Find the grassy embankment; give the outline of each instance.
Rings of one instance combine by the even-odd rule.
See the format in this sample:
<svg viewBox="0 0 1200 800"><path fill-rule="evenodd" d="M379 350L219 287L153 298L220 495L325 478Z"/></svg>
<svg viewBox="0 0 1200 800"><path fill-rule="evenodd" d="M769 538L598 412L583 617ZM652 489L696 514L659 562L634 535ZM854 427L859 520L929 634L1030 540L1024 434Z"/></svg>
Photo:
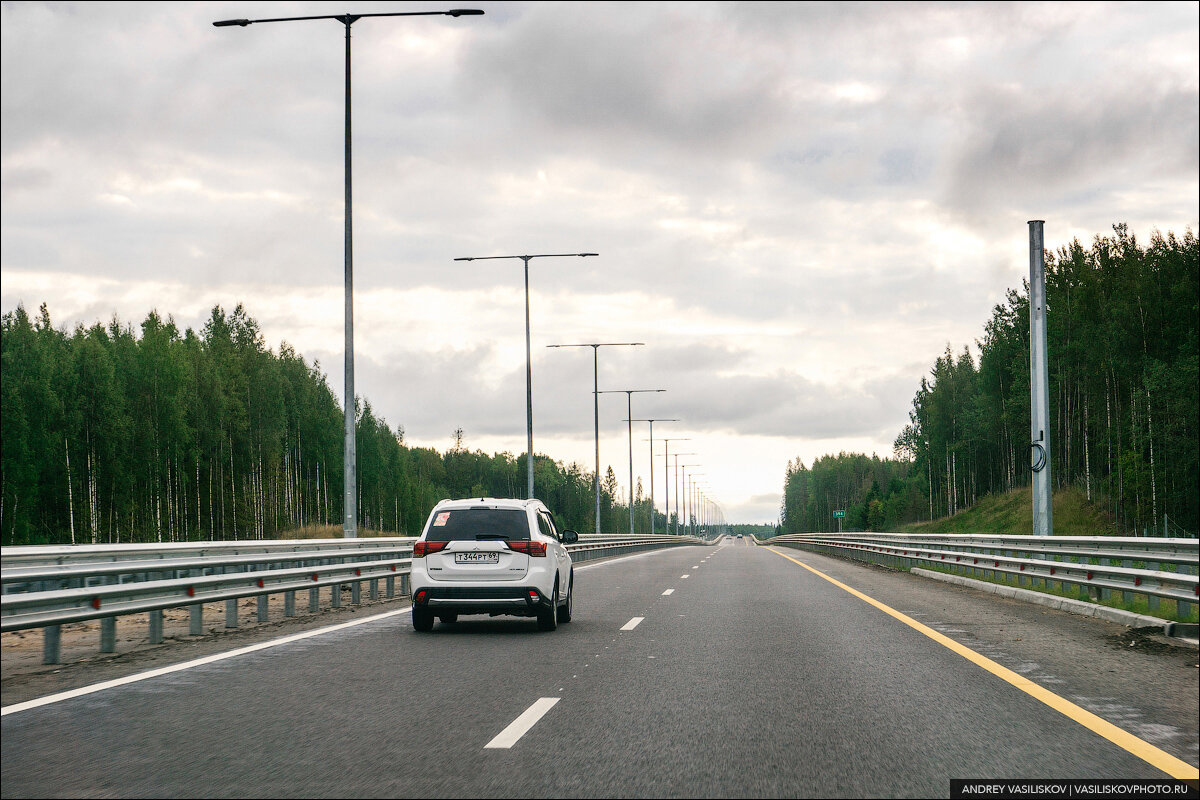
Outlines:
<svg viewBox="0 0 1200 800"><path fill-rule="evenodd" d="M1004 494L987 496L975 505L955 515L932 521L901 526L900 531L912 533L940 533L1026 535L1032 534L1032 498L1030 486ZM1055 491L1053 498L1053 534L1060 536L1118 536L1131 534L1118 530L1115 520L1103 509L1088 501L1084 493L1073 487ZM1107 605L1169 620L1197 622L1197 604L1190 604L1191 612L1187 618L1178 615L1175 601L1164 599L1153 605L1146 596L1132 594L1127 598L1118 590L1092 601ZM1086 594L1063 590L1059 583L1055 586L1024 585L1020 587L1059 596L1088 600ZM1015 576L1007 581L1007 585L1019 585ZM1163 565L1167 570L1174 571L1169 565ZM949 569L933 568L950 573ZM1003 579L990 582L1006 583Z"/></svg>
<svg viewBox="0 0 1200 800"><path fill-rule="evenodd" d="M1008 535L1030 535L1032 531L1032 491L1030 487L1023 487L1004 494L988 495L975 505L954 515L927 522L913 523L899 527L901 532L929 533L988 533ZM1055 535L1070 536L1105 536L1128 535L1119 532L1114 519L1107 512L1087 500L1084 493L1075 488L1065 488L1053 493L1053 526Z"/></svg>

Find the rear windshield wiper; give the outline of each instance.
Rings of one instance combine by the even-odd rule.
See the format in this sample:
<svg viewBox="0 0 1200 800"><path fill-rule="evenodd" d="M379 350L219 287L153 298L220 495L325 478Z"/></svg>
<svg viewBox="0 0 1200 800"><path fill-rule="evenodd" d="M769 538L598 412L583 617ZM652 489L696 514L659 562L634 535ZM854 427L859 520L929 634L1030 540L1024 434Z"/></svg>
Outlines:
<svg viewBox="0 0 1200 800"><path fill-rule="evenodd" d="M482 534L475 534L475 540L507 540L509 537L503 534L484 533Z"/></svg>

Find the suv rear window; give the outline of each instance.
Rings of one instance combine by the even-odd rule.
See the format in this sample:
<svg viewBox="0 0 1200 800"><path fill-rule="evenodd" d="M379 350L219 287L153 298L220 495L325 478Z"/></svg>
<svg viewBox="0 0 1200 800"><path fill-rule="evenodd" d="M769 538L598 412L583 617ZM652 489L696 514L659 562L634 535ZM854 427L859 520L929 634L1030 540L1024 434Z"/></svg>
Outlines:
<svg viewBox="0 0 1200 800"><path fill-rule="evenodd" d="M525 510L481 508L454 509L437 512L429 525L426 541L450 541L488 539L517 541L530 539L527 514Z"/></svg>

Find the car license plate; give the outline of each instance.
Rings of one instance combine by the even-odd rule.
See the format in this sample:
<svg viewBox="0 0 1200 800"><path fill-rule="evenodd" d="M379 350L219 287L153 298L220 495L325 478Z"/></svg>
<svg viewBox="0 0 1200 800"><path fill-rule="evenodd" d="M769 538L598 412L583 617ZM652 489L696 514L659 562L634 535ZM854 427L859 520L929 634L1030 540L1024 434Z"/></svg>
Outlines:
<svg viewBox="0 0 1200 800"><path fill-rule="evenodd" d="M499 554L496 552L463 552L459 553L455 553L455 564L497 564L499 559Z"/></svg>

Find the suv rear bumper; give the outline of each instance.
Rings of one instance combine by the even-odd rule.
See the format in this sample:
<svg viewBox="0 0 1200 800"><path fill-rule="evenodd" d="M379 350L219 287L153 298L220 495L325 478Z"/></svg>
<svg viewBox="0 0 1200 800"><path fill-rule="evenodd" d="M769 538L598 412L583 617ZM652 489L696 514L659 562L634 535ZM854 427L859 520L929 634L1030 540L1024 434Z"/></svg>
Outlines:
<svg viewBox="0 0 1200 800"><path fill-rule="evenodd" d="M479 614L533 616L551 607L552 601L535 586L436 586L418 588L413 592L412 603L414 608L427 609L435 614L442 612L462 614Z"/></svg>

